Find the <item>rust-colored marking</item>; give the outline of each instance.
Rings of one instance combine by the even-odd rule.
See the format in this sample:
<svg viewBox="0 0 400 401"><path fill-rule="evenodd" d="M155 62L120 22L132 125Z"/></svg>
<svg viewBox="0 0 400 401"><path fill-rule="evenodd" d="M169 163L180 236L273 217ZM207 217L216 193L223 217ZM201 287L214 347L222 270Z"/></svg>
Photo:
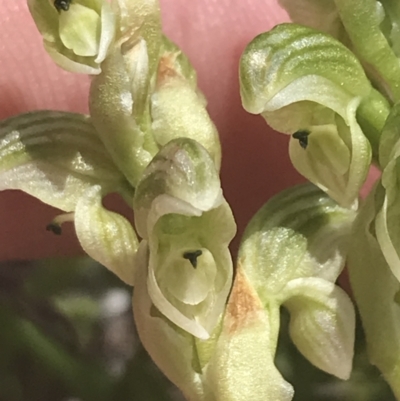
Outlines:
<svg viewBox="0 0 400 401"><path fill-rule="evenodd" d="M259 312L263 310L262 304L256 292L249 282L240 264L238 266L234 283L228 303L225 318L225 323L229 333L233 333L242 327L247 326L252 321L257 319Z"/></svg>

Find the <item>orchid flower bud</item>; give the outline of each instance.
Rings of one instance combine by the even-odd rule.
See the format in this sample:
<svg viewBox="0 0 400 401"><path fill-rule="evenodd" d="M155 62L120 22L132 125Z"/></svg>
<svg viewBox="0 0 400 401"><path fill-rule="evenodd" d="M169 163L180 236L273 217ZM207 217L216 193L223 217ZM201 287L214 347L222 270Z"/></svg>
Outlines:
<svg viewBox="0 0 400 401"><path fill-rule="evenodd" d="M352 207L356 205L359 191L365 180L369 169L371 158L371 150L370 145L359 125L356 117L359 106L365 102L381 105L385 112L387 103L378 92L373 90L360 64L354 55L339 42L329 36L305 27L292 24L281 24L268 33L259 35L249 44L241 58L240 72L242 104L249 112L262 115L271 127L279 131L293 136L289 149L292 162L298 171L323 190L344 207ZM376 114L385 114L378 111L368 117L379 129L382 119L377 116L378 123L374 119Z"/></svg>
<svg viewBox="0 0 400 401"><path fill-rule="evenodd" d="M187 138L179 138L171 141L156 155L145 171L136 189L134 201L135 221L138 232L148 244L149 255L147 283L149 296L157 309L172 322L199 339L208 339L223 311L232 281L232 263L228 248L229 243L235 234L235 224L230 208L222 196L219 178L212 159L206 150L199 143Z"/></svg>
<svg viewBox="0 0 400 401"><path fill-rule="evenodd" d="M28 5L33 18L43 38L45 48L54 61L61 67L72 72L88 74L98 74L101 70L100 65L107 55L115 36L115 17L107 0L28 0Z"/></svg>

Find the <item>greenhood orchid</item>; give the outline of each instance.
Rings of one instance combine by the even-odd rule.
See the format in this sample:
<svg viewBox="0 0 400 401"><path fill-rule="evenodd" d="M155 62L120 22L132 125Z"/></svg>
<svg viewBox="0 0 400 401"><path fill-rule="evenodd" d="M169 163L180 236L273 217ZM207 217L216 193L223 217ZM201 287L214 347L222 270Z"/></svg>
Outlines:
<svg viewBox="0 0 400 401"><path fill-rule="evenodd" d="M400 306L400 215L399 211L400 97L400 8L389 0L279 0L295 22L282 24L254 38L241 55L239 72L241 100L246 111L261 115L271 127L289 136L289 156L295 168L312 183L291 187L271 198L251 219L240 242L236 270L228 247L236 232L235 219L220 184L221 146L216 128L207 112L205 99L197 86L197 75L185 54L163 34L158 0L28 0L29 9L44 42L44 47L56 63L66 70L91 75L89 102L90 115L46 110L21 114L0 122L0 190L19 189L62 211L47 226L48 230L61 235L63 223L73 222L82 249L133 288L133 309L138 335L153 360L189 401L292 401L294 387L275 364L282 306L290 313L289 334L294 345L309 362L325 372L347 381L353 365L356 314L351 298L335 283L348 261L352 288L365 330L371 362L377 365L400 401ZM102 206L105 195L118 193L132 209L134 223ZM359 197L372 163L383 173L365 202Z"/></svg>

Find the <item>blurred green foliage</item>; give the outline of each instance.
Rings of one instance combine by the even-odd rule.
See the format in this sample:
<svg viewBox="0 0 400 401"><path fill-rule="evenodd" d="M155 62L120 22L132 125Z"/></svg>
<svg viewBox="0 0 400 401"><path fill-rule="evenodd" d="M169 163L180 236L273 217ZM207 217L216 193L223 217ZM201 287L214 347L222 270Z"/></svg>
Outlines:
<svg viewBox="0 0 400 401"><path fill-rule="evenodd" d="M140 344L134 326L130 302L131 290L105 269L88 258L56 259L35 262L11 262L0 264L0 401L183 401L182 396L156 368ZM354 369L351 379L345 382L334 378L313 367L303 358L292 344L288 335L288 314L282 311L282 328L276 361L285 378L294 385L296 391L294 401L396 401L377 370L368 363L362 331L358 324Z"/></svg>

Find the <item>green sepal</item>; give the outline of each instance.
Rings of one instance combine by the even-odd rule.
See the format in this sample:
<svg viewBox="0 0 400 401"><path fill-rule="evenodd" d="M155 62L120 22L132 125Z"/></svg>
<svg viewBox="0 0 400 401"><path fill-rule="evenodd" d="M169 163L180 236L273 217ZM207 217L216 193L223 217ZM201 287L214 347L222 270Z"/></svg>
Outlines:
<svg viewBox="0 0 400 401"><path fill-rule="evenodd" d="M308 277L296 279L289 282L283 291L286 299L283 304L290 312L290 334L294 343L301 353L313 364L324 371L345 380L349 378L352 368L352 362L354 351L355 329L355 313L353 305L347 294L340 288L333 283L319 278Z"/></svg>
<svg viewBox="0 0 400 401"><path fill-rule="evenodd" d="M366 178L371 160L371 148L356 119L356 115L359 104L372 96L374 100L376 96L358 60L347 48L330 36L305 27L292 24L281 24L269 32L258 36L249 44L241 58L240 73L242 103L249 112L262 115L271 127L286 134L294 134L298 132L306 132L313 144L308 150L307 142L299 144L292 140L290 150L292 162L299 171L315 184L326 191L343 206L352 208L357 200L358 193ZM315 135L316 131L320 133L327 130L330 136L328 143L325 135ZM370 116L376 126L375 116Z"/></svg>
<svg viewBox="0 0 400 401"><path fill-rule="evenodd" d="M193 139L203 145L213 158L217 170L219 170L221 161L221 149L217 130L207 112L204 97L197 89L194 76L193 69L184 59L179 60L182 52L174 50L175 51L164 51L160 58L155 89L151 97L151 110L153 135L159 146L163 146L174 138L185 137Z"/></svg>
<svg viewBox="0 0 400 401"><path fill-rule="evenodd" d="M101 138L112 157L132 185L136 186L145 168L157 152L158 148L150 132L150 124L143 121L149 118L147 109L148 105L147 101L148 91L147 83L149 78L148 63L146 44L143 40L139 40L130 50L128 54L124 56L119 49L115 49L102 64L102 72L92 79L90 94L90 112L95 126Z"/></svg>
<svg viewBox="0 0 400 401"><path fill-rule="evenodd" d="M396 398L400 400L400 308L397 299L400 292L400 283L393 274L385 259L375 235L374 220L377 212L382 206L384 198L384 190L378 185L368 196L357 216L352 235L352 240L347 263L352 291L359 310L366 338L368 355L371 363L378 367L391 387Z"/></svg>
<svg viewBox="0 0 400 401"><path fill-rule="evenodd" d="M19 189L52 206L67 212L74 211L78 200L86 190L94 185L99 185L104 193L117 192L124 194L132 191L121 172L117 169L100 140L88 116L73 113L49 111L39 111L19 115L0 122L0 190L11 189Z"/></svg>
<svg viewBox="0 0 400 401"><path fill-rule="evenodd" d="M75 226L78 239L85 252L94 259L106 267L120 278L124 282L132 286L134 285L135 267L135 257L139 244L138 239L131 225L124 217L119 214L109 211L102 206L102 199L104 195L100 186L93 186L85 191L77 202L74 217Z"/></svg>

